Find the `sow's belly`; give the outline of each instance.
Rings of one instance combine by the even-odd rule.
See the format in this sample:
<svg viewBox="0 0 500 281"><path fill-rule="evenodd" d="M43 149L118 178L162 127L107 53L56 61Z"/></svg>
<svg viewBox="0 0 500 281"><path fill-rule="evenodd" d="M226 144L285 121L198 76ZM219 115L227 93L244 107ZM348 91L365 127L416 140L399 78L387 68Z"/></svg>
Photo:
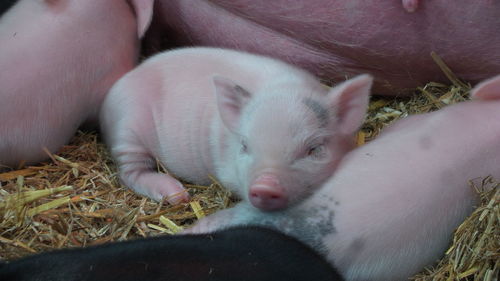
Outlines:
<svg viewBox="0 0 500 281"><path fill-rule="evenodd" d="M275 1L259 0L160 0L156 6L157 14L147 42L158 44L162 41L169 46L203 45L235 48L276 57L308 69L326 81L333 82L340 81L359 73L371 73L377 78L375 92L379 94L397 94L406 93L405 89L416 87L430 81L447 82L446 78L430 56L431 51L436 52L458 76L473 83L500 73L500 49L495 47L500 44L500 2L488 0L454 0L422 1L414 13L406 12L400 1L330 0L279 0Z"/></svg>

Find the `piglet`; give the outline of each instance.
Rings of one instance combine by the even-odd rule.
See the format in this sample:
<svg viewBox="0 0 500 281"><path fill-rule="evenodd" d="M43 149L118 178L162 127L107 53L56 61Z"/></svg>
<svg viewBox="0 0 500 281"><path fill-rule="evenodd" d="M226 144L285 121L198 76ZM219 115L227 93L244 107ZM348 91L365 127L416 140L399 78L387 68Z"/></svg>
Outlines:
<svg viewBox="0 0 500 281"><path fill-rule="evenodd" d="M296 239L281 233L261 227L239 227L205 235L164 236L132 241L113 243L81 249L61 250L37 255L0 265L0 281L34 281L39 280L62 281L158 281L164 280L181 281L237 281L343 281L341 277L324 258Z"/></svg>
<svg viewBox="0 0 500 281"><path fill-rule="evenodd" d="M249 200L255 207L265 210L274 210L283 208L305 196L332 174L342 156L353 147L353 136L363 120L367 106L372 78L366 74L347 81L330 90L325 87L311 75L301 70L271 58L231 50L210 48L187 48L166 52L152 57L118 81L105 100L101 116L101 130L120 171L120 177L123 183L139 193L157 200L166 197L171 204L188 199L183 185L171 176L157 172L155 158L164 164L168 170L181 179L198 184L208 184L210 180L208 174L215 175L222 184L234 191L236 195Z"/></svg>
<svg viewBox="0 0 500 281"><path fill-rule="evenodd" d="M469 181L490 175L500 179L500 76L477 86L472 95L478 99L450 106L436 112L413 116L397 122L373 141L349 153L340 164L334 176L311 196L295 206L279 212L263 213L244 202L231 209L224 210L202 220L189 231L193 233L206 232L232 225L255 224L272 227L296 237L324 254L347 280L396 281L405 280L441 257L449 244L453 231L473 209L477 201L477 194L469 185Z"/></svg>
<svg viewBox="0 0 500 281"><path fill-rule="evenodd" d="M96 121L99 109L105 95L117 79L134 67L138 58L139 40L147 28L152 15L153 0L18 0L0 19L0 169L6 166L15 167L24 162L39 162L49 157L43 148L54 153L71 138L82 123Z"/></svg>

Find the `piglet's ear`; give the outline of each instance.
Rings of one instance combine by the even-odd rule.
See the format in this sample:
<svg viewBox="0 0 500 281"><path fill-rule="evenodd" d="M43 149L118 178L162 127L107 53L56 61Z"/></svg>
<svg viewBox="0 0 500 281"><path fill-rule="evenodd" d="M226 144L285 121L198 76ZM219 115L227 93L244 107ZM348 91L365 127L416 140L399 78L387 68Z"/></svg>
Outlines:
<svg viewBox="0 0 500 281"><path fill-rule="evenodd" d="M133 9L135 13L137 24L138 38L141 39L149 27L152 19L153 14L154 0L127 0Z"/></svg>
<svg viewBox="0 0 500 281"><path fill-rule="evenodd" d="M484 81L480 83L474 87L471 93L471 97L475 99L485 100L492 99L500 99L500 75L498 75L494 77Z"/></svg>
<svg viewBox="0 0 500 281"><path fill-rule="evenodd" d="M329 93L330 105L336 115L338 122L338 128L339 132L345 135L350 135L356 133L364 120L368 105L370 92L373 81L372 76L365 74L346 81L332 88Z"/></svg>
<svg viewBox="0 0 500 281"><path fill-rule="evenodd" d="M213 79L219 112L221 118L226 127L232 131L237 133L237 129L242 110L247 103L251 99L251 94L245 89L229 79L221 76L214 76Z"/></svg>

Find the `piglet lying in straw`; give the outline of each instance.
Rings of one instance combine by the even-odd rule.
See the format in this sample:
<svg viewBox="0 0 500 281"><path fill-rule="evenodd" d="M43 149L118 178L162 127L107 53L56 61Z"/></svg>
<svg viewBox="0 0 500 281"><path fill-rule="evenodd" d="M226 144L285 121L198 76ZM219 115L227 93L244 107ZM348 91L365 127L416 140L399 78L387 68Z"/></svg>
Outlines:
<svg viewBox="0 0 500 281"><path fill-rule="evenodd" d="M200 221L190 232L207 232L233 225L257 224L275 228L298 238L324 254L332 265L336 266L347 280L395 281L404 280L436 261L446 249L454 230L472 210L477 200L477 195L467 183L471 180L490 175L500 179L500 76L479 84L473 91L474 100L450 106L436 112L412 116L397 122L373 141L349 153L341 163L335 175L310 197L295 206L279 212L263 213L244 202L231 209L221 211Z"/></svg>
<svg viewBox="0 0 500 281"><path fill-rule="evenodd" d="M205 235L166 236L110 244L82 249L60 250L29 257L6 264L0 264L0 281L35 281L39 280L64 281L159 281L167 280L178 281L294 281L339 281L343 280L333 268L323 258L301 242L282 233L259 227L240 227Z"/></svg>
<svg viewBox="0 0 500 281"><path fill-rule="evenodd" d="M160 160L170 172L187 181L199 184L209 184L209 173L217 176L221 183L262 210L277 210L294 203L308 194L332 174L343 155L354 147L353 137L364 118L372 80L371 76L363 75L347 81L329 90L308 73L279 61L261 56L231 50L207 48L187 48L167 52L154 56L126 75L113 87L103 106L101 117L102 132L120 171L120 179L128 186L137 192L158 200L167 197L170 203L177 203L188 198L183 185L171 176L157 172L155 158Z"/></svg>

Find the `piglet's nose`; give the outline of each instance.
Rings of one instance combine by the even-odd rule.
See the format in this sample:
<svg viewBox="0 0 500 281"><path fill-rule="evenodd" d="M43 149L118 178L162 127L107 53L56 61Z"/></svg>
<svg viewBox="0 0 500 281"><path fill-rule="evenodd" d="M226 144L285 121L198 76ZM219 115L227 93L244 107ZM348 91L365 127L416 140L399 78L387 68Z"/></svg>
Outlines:
<svg viewBox="0 0 500 281"><path fill-rule="evenodd" d="M259 177L254 181L250 187L249 192L249 198L251 203L257 208L267 211L282 209L286 207L288 199L285 190L279 183L277 177L272 175L264 174Z"/></svg>

